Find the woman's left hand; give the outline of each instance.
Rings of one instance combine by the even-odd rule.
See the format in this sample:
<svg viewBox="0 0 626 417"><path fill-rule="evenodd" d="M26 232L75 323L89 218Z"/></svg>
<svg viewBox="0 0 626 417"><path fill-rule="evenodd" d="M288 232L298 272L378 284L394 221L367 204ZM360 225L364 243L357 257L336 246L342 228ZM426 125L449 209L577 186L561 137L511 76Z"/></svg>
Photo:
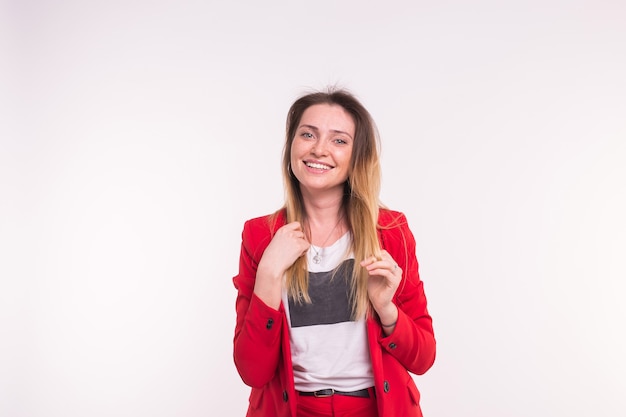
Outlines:
<svg viewBox="0 0 626 417"><path fill-rule="evenodd" d="M400 283L402 276L402 270L386 250L382 250L380 259L373 256L361 261L360 265L366 268L369 274L370 278L368 282L368 295L374 309L379 316L381 323L392 324L397 320L398 312L396 307L392 302L393 297Z"/></svg>

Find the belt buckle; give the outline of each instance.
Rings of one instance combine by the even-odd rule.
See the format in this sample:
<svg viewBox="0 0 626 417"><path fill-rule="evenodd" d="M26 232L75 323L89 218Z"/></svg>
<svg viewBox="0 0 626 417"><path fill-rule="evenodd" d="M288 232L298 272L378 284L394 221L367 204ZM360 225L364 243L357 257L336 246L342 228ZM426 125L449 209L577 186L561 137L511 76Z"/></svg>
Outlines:
<svg viewBox="0 0 626 417"><path fill-rule="evenodd" d="M314 395L317 398L323 398L332 396L335 394L335 390L333 389L326 389L322 390L316 391L315 390Z"/></svg>

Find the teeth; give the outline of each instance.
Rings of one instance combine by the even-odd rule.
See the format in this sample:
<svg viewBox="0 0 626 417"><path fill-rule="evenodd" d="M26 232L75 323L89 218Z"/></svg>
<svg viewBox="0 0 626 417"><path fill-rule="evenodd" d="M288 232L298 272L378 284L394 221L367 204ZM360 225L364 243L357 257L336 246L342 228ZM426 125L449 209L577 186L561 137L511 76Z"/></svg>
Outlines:
<svg viewBox="0 0 626 417"><path fill-rule="evenodd" d="M308 163L308 162L305 164L309 167L317 169L321 169L326 170L330 169L330 167L326 165L315 163Z"/></svg>

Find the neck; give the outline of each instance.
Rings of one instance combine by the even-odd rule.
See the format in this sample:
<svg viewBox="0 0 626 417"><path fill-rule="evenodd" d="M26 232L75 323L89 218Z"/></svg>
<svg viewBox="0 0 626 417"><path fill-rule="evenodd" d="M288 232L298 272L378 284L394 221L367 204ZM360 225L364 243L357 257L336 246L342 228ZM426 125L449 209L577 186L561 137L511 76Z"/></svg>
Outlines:
<svg viewBox="0 0 626 417"><path fill-rule="evenodd" d="M332 227L328 233L326 233L325 229L316 229L309 227L310 241L312 245L317 246L321 248L332 245L336 241L343 235L344 231L343 220L343 215Z"/></svg>
<svg viewBox="0 0 626 417"><path fill-rule="evenodd" d="M325 190L318 190L314 192L306 188L302 189L303 202L305 214L305 219L304 224L307 236L311 244L318 246L325 246L330 245L336 241L343 234L346 229L345 214L343 204L343 187L334 187L336 188Z"/></svg>
<svg viewBox="0 0 626 417"><path fill-rule="evenodd" d="M313 199L305 198L303 199L307 220L310 226L319 227L323 228L329 224L334 226L344 214L343 205L343 195L324 198L319 198Z"/></svg>
<svg viewBox="0 0 626 417"><path fill-rule="evenodd" d="M345 218L343 209L340 205L339 207L328 207L324 209L318 209L311 212L307 210L306 228L308 232L309 241L314 245L322 247L330 245L343 235L345 228Z"/></svg>

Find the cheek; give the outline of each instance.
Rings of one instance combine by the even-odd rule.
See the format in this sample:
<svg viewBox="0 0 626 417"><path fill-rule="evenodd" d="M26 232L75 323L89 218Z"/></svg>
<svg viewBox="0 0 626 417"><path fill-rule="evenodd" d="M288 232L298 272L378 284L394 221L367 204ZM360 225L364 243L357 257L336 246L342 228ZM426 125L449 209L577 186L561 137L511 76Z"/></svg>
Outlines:
<svg viewBox="0 0 626 417"><path fill-rule="evenodd" d="M301 158L305 155L310 151L310 144L300 140L294 140L291 146L290 155L290 160L292 164Z"/></svg>
<svg viewBox="0 0 626 417"><path fill-rule="evenodd" d="M348 167L349 167L352 155L352 149L344 151L341 156L345 166Z"/></svg>
<svg viewBox="0 0 626 417"><path fill-rule="evenodd" d="M293 167L296 163L297 158L296 157L296 152L297 152L296 148L292 147L291 149L290 156L290 162L292 166Z"/></svg>
<svg viewBox="0 0 626 417"><path fill-rule="evenodd" d="M294 139L291 144L290 151L290 155L291 159L295 159L294 158L300 151L301 145L299 145L298 141Z"/></svg>
<svg viewBox="0 0 626 417"><path fill-rule="evenodd" d="M298 177L298 169L301 169L299 154L298 152L300 151L298 147L292 145L292 147L290 153L290 167L292 174L296 176L297 179Z"/></svg>

